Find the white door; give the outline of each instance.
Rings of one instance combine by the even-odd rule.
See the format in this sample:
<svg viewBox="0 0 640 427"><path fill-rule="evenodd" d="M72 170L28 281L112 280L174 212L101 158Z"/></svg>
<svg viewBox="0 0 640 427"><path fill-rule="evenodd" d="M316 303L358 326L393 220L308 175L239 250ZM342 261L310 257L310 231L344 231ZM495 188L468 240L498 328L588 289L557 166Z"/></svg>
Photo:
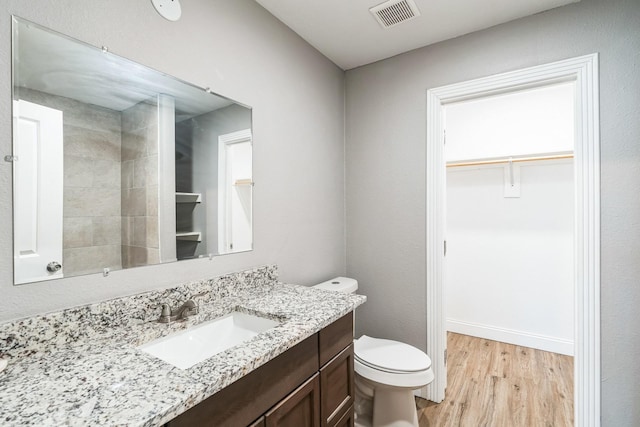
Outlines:
<svg viewBox="0 0 640 427"><path fill-rule="evenodd" d="M252 152L251 141L244 141L228 145L228 162L232 188L228 193L230 210L228 218L233 252L247 251L252 249L252 232L251 228L252 220L252 186L251 163Z"/></svg>
<svg viewBox="0 0 640 427"><path fill-rule="evenodd" d="M54 264L47 270L50 263L62 264L63 246L63 115L61 111L20 100L13 103L13 122L14 128L13 151L15 157L13 165L14 195L14 283L19 284L64 277L61 267L55 272Z"/></svg>
<svg viewBox="0 0 640 427"><path fill-rule="evenodd" d="M219 253L225 253L247 251L252 249L252 191L253 184L252 175L252 142L251 131L247 129L229 134L219 136L219 193L219 202L218 206L219 220L219 249Z"/></svg>

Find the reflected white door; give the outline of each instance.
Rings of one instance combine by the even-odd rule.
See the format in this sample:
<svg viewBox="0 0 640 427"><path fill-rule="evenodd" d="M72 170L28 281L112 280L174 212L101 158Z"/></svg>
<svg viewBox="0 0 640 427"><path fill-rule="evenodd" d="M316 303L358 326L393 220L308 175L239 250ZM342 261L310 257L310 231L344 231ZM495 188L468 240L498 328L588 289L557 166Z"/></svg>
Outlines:
<svg viewBox="0 0 640 427"><path fill-rule="evenodd" d="M252 142L250 129L219 136L219 221L219 253L223 253L247 251L252 249Z"/></svg>
<svg viewBox="0 0 640 427"><path fill-rule="evenodd" d="M51 263L62 264L63 246L63 115L61 111L20 100L13 103L13 122L14 128L13 151L15 157L13 165L14 195L14 283L19 284L63 277L63 270L48 271L47 266Z"/></svg>

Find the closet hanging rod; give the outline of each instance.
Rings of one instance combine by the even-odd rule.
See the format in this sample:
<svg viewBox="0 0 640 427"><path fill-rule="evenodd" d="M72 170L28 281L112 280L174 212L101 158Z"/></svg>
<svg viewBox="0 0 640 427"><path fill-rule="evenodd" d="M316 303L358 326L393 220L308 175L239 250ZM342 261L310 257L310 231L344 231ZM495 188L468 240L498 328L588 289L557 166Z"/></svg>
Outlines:
<svg viewBox="0 0 640 427"><path fill-rule="evenodd" d="M496 159L478 160L474 160L458 162L453 162L447 163L446 167L458 167L482 165L503 164L534 161L549 160L571 159L574 157L573 153L562 153L564 154L542 155L523 157L500 158Z"/></svg>

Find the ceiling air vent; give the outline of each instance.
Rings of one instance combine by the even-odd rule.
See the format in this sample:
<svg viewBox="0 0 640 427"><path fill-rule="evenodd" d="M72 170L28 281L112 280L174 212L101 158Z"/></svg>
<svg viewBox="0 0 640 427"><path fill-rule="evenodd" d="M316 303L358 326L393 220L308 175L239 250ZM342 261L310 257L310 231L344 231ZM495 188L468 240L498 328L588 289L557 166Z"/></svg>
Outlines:
<svg viewBox="0 0 640 427"><path fill-rule="evenodd" d="M381 4L369 9L374 16L383 28L389 28L398 24L413 19L421 14L413 0L390 0Z"/></svg>

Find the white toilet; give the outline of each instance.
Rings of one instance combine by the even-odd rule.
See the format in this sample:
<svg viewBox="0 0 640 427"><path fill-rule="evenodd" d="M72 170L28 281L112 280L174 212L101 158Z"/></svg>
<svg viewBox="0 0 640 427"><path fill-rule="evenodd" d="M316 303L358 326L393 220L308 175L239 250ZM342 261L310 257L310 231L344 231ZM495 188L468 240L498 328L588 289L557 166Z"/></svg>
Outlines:
<svg viewBox="0 0 640 427"><path fill-rule="evenodd" d="M364 335L354 341L354 362L356 390L355 411L356 415L355 426L360 427L418 427L418 423L413 391L421 388L433 381L434 375L431 368L431 360L424 352L407 344L390 340L374 338ZM350 293L355 293L358 287L356 279L339 277L315 286L315 288Z"/></svg>

